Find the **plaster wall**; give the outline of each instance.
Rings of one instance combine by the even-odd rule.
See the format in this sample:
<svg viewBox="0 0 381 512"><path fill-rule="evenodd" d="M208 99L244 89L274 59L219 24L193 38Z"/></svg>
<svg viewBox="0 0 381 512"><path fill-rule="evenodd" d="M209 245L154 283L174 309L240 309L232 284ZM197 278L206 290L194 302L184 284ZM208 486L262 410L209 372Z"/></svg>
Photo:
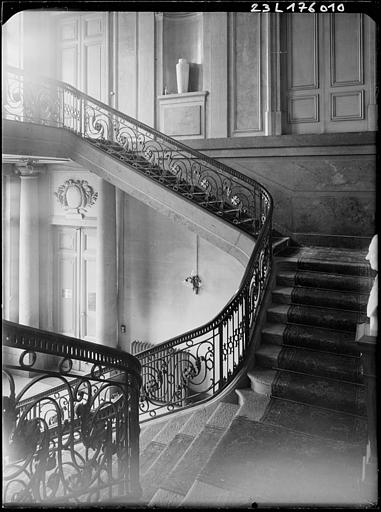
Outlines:
<svg viewBox="0 0 381 512"><path fill-rule="evenodd" d="M288 133L356 132L377 129L376 80L376 24L368 17L349 13L344 16L294 14L281 18L273 13L252 16L237 12L220 12L161 13L145 11L107 12L96 24L96 14L44 11L25 11L22 32L25 69L56 77L77 76L73 83L93 95L92 84L102 82L102 100L123 112L152 126L159 127L158 98L166 87L169 92L176 92L176 62L181 56L191 62L189 91L207 91L205 138L225 137L236 138ZM82 47L74 35L79 18L97 28L98 48L88 63L84 55L91 39ZM66 65L60 62L58 46L65 45ZM70 36L63 28L69 21L73 24ZM353 55L351 62L347 64L346 55ZM82 84L79 76L87 79ZM349 29L353 37L347 36Z"/></svg>
<svg viewBox="0 0 381 512"><path fill-rule="evenodd" d="M244 266L235 258L189 230L186 226L177 223L126 193L120 191L122 206L119 210L123 215L117 219L119 236L119 319L118 340L120 348L128 351L133 340L147 341L156 344L204 324L220 312L238 288L244 272ZM40 328L53 329L53 266L55 256L52 251L53 225L88 227L96 227L98 212L97 202L87 211L83 219L77 220L67 216L54 195L57 187L69 179L78 180L85 179L100 195L99 178L72 161L65 164L49 164L40 179L40 247L44 247L40 254ZM198 247L198 273L202 281L202 285L197 296L183 280L197 270L197 243ZM126 325L126 333L121 332L120 325Z"/></svg>
<svg viewBox="0 0 381 512"><path fill-rule="evenodd" d="M124 203L124 248L123 275L124 287L120 298L122 302L120 323L124 323L127 328L126 334L119 337L122 348L127 349L131 341L136 340L157 344L210 321L227 303L238 288L245 268L234 258L199 236L198 271L202 284L197 296L184 281L196 268L196 234L156 212L131 196L125 194Z"/></svg>

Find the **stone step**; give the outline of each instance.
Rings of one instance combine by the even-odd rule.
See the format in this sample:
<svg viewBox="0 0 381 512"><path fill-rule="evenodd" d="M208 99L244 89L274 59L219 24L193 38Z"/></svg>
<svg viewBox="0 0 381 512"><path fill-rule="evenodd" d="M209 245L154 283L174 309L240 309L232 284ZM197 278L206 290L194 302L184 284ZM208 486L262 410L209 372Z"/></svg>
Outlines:
<svg viewBox="0 0 381 512"><path fill-rule="evenodd" d="M243 416L252 420L281 426L307 434L336 440L362 442L366 436L366 421L364 416L343 410L335 410L321 407L317 407L312 404L293 401L276 397L270 397L256 393L252 389L238 390L240 401L240 408L236 416ZM250 372L252 383L257 376Z"/></svg>
<svg viewBox="0 0 381 512"><path fill-rule="evenodd" d="M280 236L273 236L272 239L272 247L273 255L275 255L281 252L287 248L290 244L291 243L291 239L290 237Z"/></svg>
<svg viewBox="0 0 381 512"><path fill-rule="evenodd" d="M354 341L355 337L353 332L339 331L311 326L304 325L277 323L266 323L262 331L262 343L306 348L329 352L353 355L358 355L358 351Z"/></svg>
<svg viewBox="0 0 381 512"><path fill-rule="evenodd" d="M272 369L259 366L255 366L254 370L248 372L247 374L250 380L251 384L251 388L256 394L265 395L269 397L271 396L273 391L272 387L278 374L277 370Z"/></svg>
<svg viewBox="0 0 381 512"><path fill-rule="evenodd" d="M155 423L151 426L148 424L145 431L144 431L140 445L140 470L141 476L145 475L155 463L175 436L189 419L192 413L187 413L167 419L159 422L156 426L157 430L155 433ZM151 439L149 441L149 435L152 435ZM162 424L161 428L158 426Z"/></svg>
<svg viewBox="0 0 381 512"><path fill-rule="evenodd" d="M142 499L143 503L149 503L155 493L165 480L169 468L172 468L182 456L193 441L194 437L181 433L177 433L174 437L165 447L155 461L143 475L141 475L140 481L143 492Z"/></svg>
<svg viewBox="0 0 381 512"><path fill-rule="evenodd" d="M247 374L251 382L251 389L256 393L301 403L317 407L323 407L327 409L362 416L366 416L366 399L365 386L361 384L339 381L325 377L307 375L300 373L283 370L279 371L258 366Z"/></svg>
<svg viewBox="0 0 381 512"><path fill-rule="evenodd" d="M261 333L262 335L262 343L271 343L277 345L281 345L284 343L283 338L286 327L285 323L266 323Z"/></svg>
<svg viewBox="0 0 381 512"><path fill-rule="evenodd" d="M140 424L140 436L139 441L140 449L141 453L146 447L159 433L168 423L168 418L164 418L160 421L156 421L148 422Z"/></svg>
<svg viewBox="0 0 381 512"><path fill-rule="evenodd" d="M268 308L267 313L267 319L268 323L277 323L286 324L288 320L288 312L291 306L287 305L279 305L273 304Z"/></svg>
<svg viewBox="0 0 381 512"><path fill-rule="evenodd" d="M276 305L272 304L268 309L267 314L267 321L278 323L293 323L307 325L351 332L356 332L357 324L366 322L367 318L365 314L353 311L343 310L331 308L325 308L300 305Z"/></svg>
<svg viewBox="0 0 381 512"><path fill-rule="evenodd" d="M270 403L261 420L264 423L283 427L288 429L317 437L351 443L358 443L364 446L367 440L367 422L365 418L337 410L331 410L321 407L317 407L299 402L276 398L272 398Z"/></svg>
<svg viewBox="0 0 381 512"><path fill-rule="evenodd" d="M329 290L297 286L293 287L281 287L277 286L272 293L272 298L274 303L290 304L313 305L320 307L334 308L348 310L360 311L365 312L367 307L368 295L355 293L346 291Z"/></svg>
<svg viewBox="0 0 381 512"><path fill-rule="evenodd" d="M308 271L279 270L277 274L276 281L279 286L293 287L298 285L308 287L315 288L332 289L360 293L369 294L371 288L373 283L373 278L370 277L356 276Z"/></svg>
<svg viewBox="0 0 381 512"><path fill-rule="evenodd" d="M288 346L314 349L322 351L358 356L358 350L355 343L355 336L353 332L349 332L324 328L315 326L292 324L288 324L284 326L283 334L283 345Z"/></svg>
<svg viewBox="0 0 381 512"><path fill-rule="evenodd" d="M271 399L270 394L266 394L254 392L251 388L246 388L242 389L237 389L236 393L238 397L239 407L237 414L237 416L242 416L247 418L253 421L260 421L265 411L268 406ZM270 387L270 393L271 391L271 385Z"/></svg>
<svg viewBox="0 0 381 512"><path fill-rule="evenodd" d="M281 369L304 373L308 376L311 375L328 377L329 378L360 383L363 381L359 357L311 350L301 348L287 347L281 347L278 345L264 344L256 351L256 364L264 368Z"/></svg>
<svg viewBox="0 0 381 512"><path fill-rule="evenodd" d="M212 410L209 406L209 411L203 410L200 414L200 419L197 423L196 428L192 428L189 423L184 427L183 431L195 435L193 440L177 463L169 470L165 479L150 501L149 506L170 507L180 504L192 485L200 471L207 462L213 451L238 410L238 405L229 403L214 404L216 405ZM204 423L200 420L203 413Z"/></svg>
<svg viewBox="0 0 381 512"><path fill-rule="evenodd" d="M326 259L322 254L321 259L315 256L302 258L292 255L288 256L284 256L282 251L282 254L276 256L276 261L279 267L283 269L298 271L311 271L328 274L337 274L349 276L360 276L371 279L374 274L369 265L365 260L343 261L332 259Z"/></svg>
<svg viewBox="0 0 381 512"><path fill-rule="evenodd" d="M242 416L236 416L215 449L208 462L200 473L183 501L182 506L210 505L213 500L227 507L242 506L250 509L253 503L293 503L297 504L326 502L343 503L354 498L357 490L353 488L361 468L362 445L313 436L275 425L251 420Z"/></svg>

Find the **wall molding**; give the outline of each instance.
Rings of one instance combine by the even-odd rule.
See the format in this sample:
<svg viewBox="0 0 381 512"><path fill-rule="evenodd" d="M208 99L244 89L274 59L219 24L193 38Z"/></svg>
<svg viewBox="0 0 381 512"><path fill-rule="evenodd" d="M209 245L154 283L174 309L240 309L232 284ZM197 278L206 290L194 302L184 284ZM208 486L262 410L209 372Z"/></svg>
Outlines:
<svg viewBox="0 0 381 512"><path fill-rule="evenodd" d="M288 53L287 52L288 72L288 89L294 91L319 88L319 23L317 14L313 14L314 18L313 50L313 81L310 83L295 85L293 83L293 73L292 50L292 40L291 36L293 27L292 26L293 15L287 17L286 34L287 47Z"/></svg>
<svg viewBox="0 0 381 512"><path fill-rule="evenodd" d="M288 121L290 124L307 123L319 123L319 94L310 94L312 95L294 96L288 98ZM305 101L308 100L312 100L313 115L309 117L294 117L294 105L299 101Z"/></svg>
<svg viewBox="0 0 381 512"><path fill-rule="evenodd" d="M331 121L340 121L361 120L365 119L365 110L364 106L365 102L364 95L364 89L359 91L335 92L331 93L331 100L330 104L331 108ZM336 99L341 97L343 98L357 97L358 103L358 114L341 115L337 114L337 104Z"/></svg>
<svg viewBox="0 0 381 512"><path fill-rule="evenodd" d="M363 14L359 12L359 21L358 28L359 26L358 41L358 79L341 81L336 80L336 76L335 57L336 53L335 38L335 15L330 15L330 83L331 87L336 87L356 85L364 85L364 57L363 18Z"/></svg>
<svg viewBox="0 0 381 512"><path fill-rule="evenodd" d="M205 129L206 125L205 114L205 109L207 91L194 92L179 94L174 94L158 96L158 101L160 112L160 131L177 139L192 138L205 138Z"/></svg>
<svg viewBox="0 0 381 512"><path fill-rule="evenodd" d="M263 131L263 122L262 87L262 68L263 64L261 39L262 29L262 15L260 15L256 18L258 21L256 39L257 37L258 63L258 68L256 74L253 78L254 83L258 85L257 103L258 107L258 116L256 126L246 129L238 129L237 106L237 61L236 54L237 32L236 26L237 16L242 13L233 13L230 26L231 34L230 61L229 65L230 73L230 96L231 100L230 119L230 128L231 136L244 136Z"/></svg>

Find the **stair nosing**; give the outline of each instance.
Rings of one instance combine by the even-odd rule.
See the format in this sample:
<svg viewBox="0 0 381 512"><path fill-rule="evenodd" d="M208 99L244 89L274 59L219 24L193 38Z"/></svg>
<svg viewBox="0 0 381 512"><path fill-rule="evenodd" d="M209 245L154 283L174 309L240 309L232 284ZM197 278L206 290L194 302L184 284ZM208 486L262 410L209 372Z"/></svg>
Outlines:
<svg viewBox="0 0 381 512"><path fill-rule="evenodd" d="M293 291L295 289L315 290L317 289L321 290L325 292L338 292L346 294L355 294L359 296L363 296L367 297L369 294L365 293L361 293L354 290L344 290L332 288L324 288L319 286L313 287L315 286L308 286L296 284L293 286L287 286L277 285L273 288L272 293L276 292L280 293L283 290L289 290Z"/></svg>
<svg viewBox="0 0 381 512"><path fill-rule="evenodd" d="M278 397L275 395L271 394L270 397L271 399L293 403L299 403L303 405L311 408L315 408L321 410L348 415L348 416L360 419L367 419L367 415L363 415L349 412L322 406L309 404L309 403L298 400L294 400L287 398L282 397Z"/></svg>
<svg viewBox="0 0 381 512"><path fill-rule="evenodd" d="M360 361L361 356L357 354L352 354L336 352L329 351L312 348L308 346L299 346L283 344L280 345L276 343L264 342L259 347L255 353L261 355L261 349L266 350L265 346L269 346L273 345L275 347L280 347L280 351L283 348L291 348L296 350L313 352L318 353L327 353L336 356L340 357L356 359Z"/></svg>
<svg viewBox="0 0 381 512"><path fill-rule="evenodd" d="M313 377L326 379L330 381L341 382L357 386L366 386L362 382L358 382L350 381L343 379L341 379L330 377L323 375L312 374L308 374L304 372L290 369L285 369L277 367L265 368L267 367L260 367L264 369L273 370L277 372L287 372L300 375L304 375L309 378ZM252 370L255 371L255 368Z"/></svg>

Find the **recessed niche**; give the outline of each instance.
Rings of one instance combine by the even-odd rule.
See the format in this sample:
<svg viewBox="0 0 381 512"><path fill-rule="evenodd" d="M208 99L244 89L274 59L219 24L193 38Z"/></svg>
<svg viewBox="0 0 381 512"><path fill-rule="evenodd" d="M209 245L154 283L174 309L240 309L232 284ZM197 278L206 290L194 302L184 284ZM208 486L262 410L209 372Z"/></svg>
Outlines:
<svg viewBox="0 0 381 512"><path fill-rule="evenodd" d="M189 83L188 92L194 92L203 90L202 62L203 46L203 13L163 13L163 86L169 95L177 93L176 68L176 64L180 58L186 59L189 63Z"/></svg>

